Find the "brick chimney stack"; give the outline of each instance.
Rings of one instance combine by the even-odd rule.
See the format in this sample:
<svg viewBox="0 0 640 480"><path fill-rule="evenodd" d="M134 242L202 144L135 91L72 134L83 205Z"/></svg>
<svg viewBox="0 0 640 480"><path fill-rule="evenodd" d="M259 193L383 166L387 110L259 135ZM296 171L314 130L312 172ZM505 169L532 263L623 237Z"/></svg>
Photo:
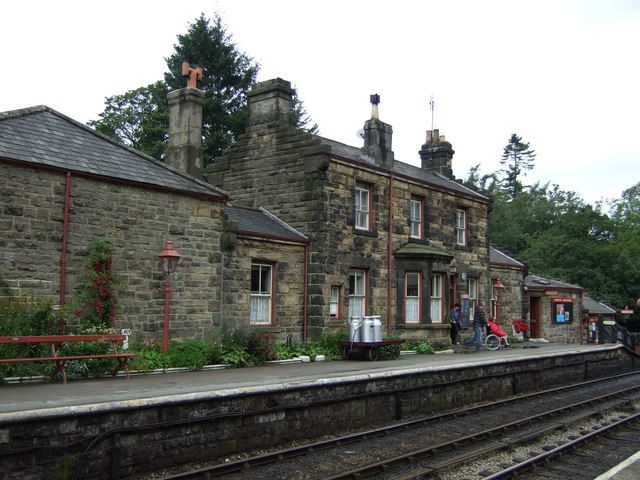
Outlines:
<svg viewBox="0 0 640 480"><path fill-rule="evenodd" d="M452 158L454 154L451 143L445 140L445 136L440 134L438 129L426 131L426 143L422 147L419 153L422 163L422 169L441 174L453 179L452 162Z"/></svg>
<svg viewBox="0 0 640 480"><path fill-rule="evenodd" d="M256 83L248 94L248 98L250 109L250 127L265 123L274 122L282 122L287 124L291 124L290 114L293 91L290 82L279 78Z"/></svg>
<svg viewBox="0 0 640 480"><path fill-rule="evenodd" d="M202 108L205 96L205 92L192 86L170 92L167 97L169 108L169 137L166 158L166 163L180 171L200 179L202 178L203 168L202 133ZM188 77L188 85L195 85L197 80L202 78L202 68L194 69L189 67L188 62L183 62L183 76Z"/></svg>
<svg viewBox="0 0 640 480"><path fill-rule="evenodd" d="M379 120L379 111L378 106L380 102L380 97L378 94L370 95L370 101L372 105L372 112L371 119L366 121L364 127L364 145L363 149L364 153L374 158L377 165L380 165L389 168L393 168L394 158L394 153L392 150L392 135L393 131L391 125L385 123Z"/></svg>

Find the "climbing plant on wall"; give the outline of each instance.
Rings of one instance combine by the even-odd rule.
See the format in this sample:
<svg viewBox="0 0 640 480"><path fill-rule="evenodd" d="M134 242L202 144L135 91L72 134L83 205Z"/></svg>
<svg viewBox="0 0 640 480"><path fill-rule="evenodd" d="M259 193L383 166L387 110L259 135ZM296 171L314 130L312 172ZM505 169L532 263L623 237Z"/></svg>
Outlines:
<svg viewBox="0 0 640 480"><path fill-rule="evenodd" d="M110 325L117 316L116 302L114 294L115 290L115 280L112 269L113 257L113 246L109 241L97 237L92 243L87 258L88 280L78 298L79 307L75 312L85 327Z"/></svg>

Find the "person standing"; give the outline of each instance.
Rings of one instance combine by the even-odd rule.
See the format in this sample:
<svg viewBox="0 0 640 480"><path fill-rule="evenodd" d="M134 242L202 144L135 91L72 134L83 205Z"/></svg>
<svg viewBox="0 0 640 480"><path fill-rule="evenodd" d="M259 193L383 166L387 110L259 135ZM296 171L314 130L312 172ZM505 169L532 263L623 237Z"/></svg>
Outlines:
<svg viewBox="0 0 640 480"><path fill-rule="evenodd" d="M458 345L457 338L459 332L460 326L460 306L457 302L449 312L450 326L450 333L451 341L452 345Z"/></svg>
<svg viewBox="0 0 640 480"><path fill-rule="evenodd" d="M485 328L486 321L482 302L481 304L480 302L475 309L473 321L474 335L470 338L465 341L465 345L470 346L475 340L476 346L475 351L482 350L483 332Z"/></svg>

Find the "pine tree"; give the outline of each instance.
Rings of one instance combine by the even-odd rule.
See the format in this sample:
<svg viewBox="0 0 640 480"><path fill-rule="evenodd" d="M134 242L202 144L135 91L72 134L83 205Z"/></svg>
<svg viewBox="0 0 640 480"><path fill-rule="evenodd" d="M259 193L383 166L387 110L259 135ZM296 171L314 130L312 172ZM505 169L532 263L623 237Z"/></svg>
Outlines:
<svg viewBox="0 0 640 480"><path fill-rule="evenodd" d="M202 14L193 23L189 24L185 34L178 35L173 54L166 59L168 71L164 76L164 80L117 95L105 98L105 109L97 119L87 123L98 131L158 159L164 159L168 137L168 107L166 95L169 91L185 87L185 81L180 73L183 60L203 68L204 74L197 87L206 92L203 108L203 153L205 164L210 162L227 149L238 135L244 132L249 120L247 94L255 81L260 66L250 57L239 51L226 31L221 19L217 15L211 21ZM318 126L313 124L298 97L294 95L292 118L296 126L315 134Z"/></svg>
<svg viewBox="0 0 640 480"><path fill-rule="evenodd" d="M535 157L536 157L535 151L530 149L529 143L523 142L521 137L514 133L511 136L508 143L504 148L502 158L500 163L504 168L499 171L505 174L502 180L502 184L508 195L512 199L521 191L523 186L520 180L521 177L526 175L526 172L533 169Z"/></svg>

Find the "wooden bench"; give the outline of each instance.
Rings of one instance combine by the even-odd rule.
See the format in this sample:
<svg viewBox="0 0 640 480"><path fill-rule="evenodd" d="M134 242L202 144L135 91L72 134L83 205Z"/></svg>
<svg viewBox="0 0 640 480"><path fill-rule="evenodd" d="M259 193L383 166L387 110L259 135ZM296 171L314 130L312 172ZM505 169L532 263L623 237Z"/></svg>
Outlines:
<svg viewBox="0 0 640 480"><path fill-rule="evenodd" d="M60 373L63 379L63 383L67 383L67 376L65 370L65 364L71 360L96 359L116 359L119 365L112 371L112 376L116 375L118 371L123 370L129 379L129 371L127 363L130 358L140 356L140 354L128 353L120 353L118 349L118 345L127 338L122 334L97 334L95 335L61 335L39 336L0 336L0 344L50 344L51 355L47 357L15 358L0 358L0 363L40 362L45 361L50 361L55 362L56 368L52 375L52 379L56 373ZM106 341L111 343L112 353L101 354L83 355L59 356L57 347L62 343L83 342L97 342L100 341Z"/></svg>

